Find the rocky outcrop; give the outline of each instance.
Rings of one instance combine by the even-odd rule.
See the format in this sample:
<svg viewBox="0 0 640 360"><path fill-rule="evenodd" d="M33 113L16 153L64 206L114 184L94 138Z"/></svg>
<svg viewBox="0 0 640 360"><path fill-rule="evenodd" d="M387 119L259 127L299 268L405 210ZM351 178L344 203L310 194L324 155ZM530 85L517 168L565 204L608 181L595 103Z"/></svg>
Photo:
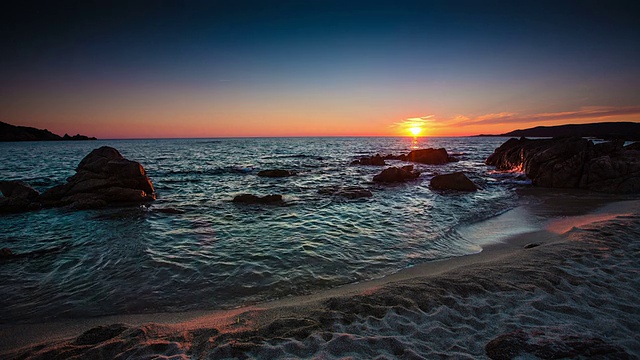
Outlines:
<svg viewBox="0 0 640 360"><path fill-rule="evenodd" d="M72 140L96 140L96 137L89 137L78 134L74 136L70 136L66 134L62 137L45 129L44 130L31 127L19 126L15 126L4 122L0 122L0 141L49 141Z"/></svg>
<svg viewBox="0 0 640 360"><path fill-rule="evenodd" d="M257 175L261 177L269 177L274 178L287 177L295 175L295 173L287 170L278 169L275 169L271 170L264 170L260 171Z"/></svg>
<svg viewBox="0 0 640 360"><path fill-rule="evenodd" d="M601 123L578 124L572 124L552 126L540 126L531 128L516 130L499 135L479 135L482 136L522 137L593 137L601 139L617 139L636 140L640 139L640 123L628 122L599 122Z"/></svg>
<svg viewBox="0 0 640 360"><path fill-rule="evenodd" d="M434 176L431 180L430 183L431 188L437 190L445 190L468 191L475 191L479 188L461 172L455 172L455 173L439 175Z"/></svg>
<svg viewBox="0 0 640 360"><path fill-rule="evenodd" d="M384 183L392 183L403 182L411 180L417 179L420 174L420 172L413 170L413 165L409 165L398 168L399 167L392 167L385 169L379 174L373 177L373 182Z"/></svg>
<svg viewBox="0 0 640 360"><path fill-rule="evenodd" d="M623 141L618 141L595 144L592 141L576 137L564 138L540 139L512 138L503 144L486 160L486 164L495 166L501 170L512 170L523 171L532 181L533 185L544 187L563 188L577 188L610 193L640 193L640 152L633 147L627 148L623 147Z"/></svg>
<svg viewBox="0 0 640 360"><path fill-rule="evenodd" d="M242 194L234 197L233 200L234 203L249 204L278 204L283 202L282 195L268 195L261 197L255 195L249 194Z"/></svg>
<svg viewBox="0 0 640 360"><path fill-rule="evenodd" d="M37 191L27 184L21 181L0 181L0 190L5 197L0 197L0 213L14 213L38 209L41 207L38 201L40 195Z"/></svg>
<svg viewBox="0 0 640 360"><path fill-rule="evenodd" d="M485 347L485 351L488 357L493 360L509 360L520 357L525 358L533 357L543 359L587 358L608 359L632 359L621 347L610 344L599 338L584 337L573 335L568 335L546 332L542 330L533 330L528 332L521 330L517 330L511 333L503 334L492 340Z"/></svg>
<svg viewBox="0 0 640 360"><path fill-rule="evenodd" d="M368 157L364 157L357 160L352 161L350 165L358 165L379 166L385 166L386 164L383 157L378 154L374 155L376 156Z"/></svg>
<svg viewBox="0 0 640 360"><path fill-rule="evenodd" d="M105 146L94 150L81 161L76 170L76 174L67 179L67 183L53 187L41 195L39 199L43 205L49 207L66 206L78 209L98 208L111 204L131 203L138 204L155 200L155 190L143 167L140 163L125 159L115 148Z"/></svg>

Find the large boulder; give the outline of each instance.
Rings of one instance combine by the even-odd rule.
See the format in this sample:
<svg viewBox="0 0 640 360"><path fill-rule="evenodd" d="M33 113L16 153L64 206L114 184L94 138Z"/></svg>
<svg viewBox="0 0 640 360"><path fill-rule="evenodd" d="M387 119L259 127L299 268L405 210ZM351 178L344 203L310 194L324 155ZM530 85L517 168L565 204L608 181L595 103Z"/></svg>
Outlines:
<svg viewBox="0 0 640 360"><path fill-rule="evenodd" d="M373 177L373 182L386 183L390 183L403 182L411 180L417 179L420 174L420 172L413 170L413 165L409 165L398 168L399 167L392 167L385 169L379 174Z"/></svg>
<svg viewBox="0 0 640 360"><path fill-rule="evenodd" d="M486 164L495 166L501 170L514 170L524 172L532 181L533 185L544 187L563 188L578 188L611 193L635 193L640 192L640 153L634 147L628 148L623 147L623 142L619 141L595 144L592 141L576 137L540 139L513 138L503 144L486 160Z"/></svg>
<svg viewBox="0 0 640 360"><path fill-rule="evenodd" d="M449 174L437 175L432 178L430 184L431 188L438 190L445 190L468 191L475 191L479 188L461 172L456 172Z"/></svg>
<svg viewBox="0 0 640 360"><path fill-rule="evenodd" d="M39 193L29 185L21 181L0 181L0 191L3 195L0 199L0 213L13 213L34 210L40 208L40 205L38 201Z"/></svg>
<svg viewBox="0 0 640 360"><path fill-rule="evenodd" d="M76 170L76 174L67 179L66 184L56 186L48 190L40 196L40 201L46 206L52 207L59 206L67 206L78 209L98 208L111 204L139 204L155 200L155 190L143 167L140 163L125 159L115 148L105 146L94 150L81 161Z"/></svg>
<svg viewBox="0 0 640 360"><path fill-rule="evenodd" d="M431 148L426 149L414 150L406 155L408 161L420 163L425 164L438 165L445 164L449 162L449 156L445 148L441 148L437 149Z"/></svg>

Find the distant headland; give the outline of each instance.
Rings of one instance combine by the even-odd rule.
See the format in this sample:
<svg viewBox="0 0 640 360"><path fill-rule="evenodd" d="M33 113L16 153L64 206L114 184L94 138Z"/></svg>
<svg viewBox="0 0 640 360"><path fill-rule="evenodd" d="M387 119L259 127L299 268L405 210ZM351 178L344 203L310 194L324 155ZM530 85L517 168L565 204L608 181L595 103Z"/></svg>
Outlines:
<svg viewBox="0 0 640 360"><path fill-rule="evenodd" d="M490 135L484 134L476 136L526 137L556 137L567 136L590 137L608 140L616 139L634 141L640 141L640 123L630 122L599 122L601 123L578 124L572 124L553 126L540 126L531 128L515 130L507 133L496 135Z"/></svg>
<svg viewBox="0 0 640 360"><path fill-rule="evenodd" d="M66 134L64 136L60 136L45 129L39 129L31 127L17 126L2 122L0 122L0 141L4 142L19 141L51 141L74 140L98 140L94 137L90 137L83 135L77 134L73 136Z"/></svg>

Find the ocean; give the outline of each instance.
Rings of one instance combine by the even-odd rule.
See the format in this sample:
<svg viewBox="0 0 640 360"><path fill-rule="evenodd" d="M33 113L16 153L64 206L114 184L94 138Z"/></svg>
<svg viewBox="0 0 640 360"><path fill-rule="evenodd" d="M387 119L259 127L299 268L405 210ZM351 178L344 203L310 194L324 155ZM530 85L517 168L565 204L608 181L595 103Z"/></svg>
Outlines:
<svg viewBox="0 0 640 360"><path fill-rule="evenodd" d="M143 140L102 140L96 141L0 143L0 179L25 181L41 192L66 180L84 156L102 145L114 146L127 158L142 163L155 187L158 199L149 206L76 211L61 208L1 216L0 247L30 256L0 264L0 318L2 323L26 323L122 314L135 314L232 308L257 302L310 293L392 274L417 264L480 252L485 244L501 240L479 236L483 232L466 230L472 225L497 216L519 205L516 189L528 186L522 174L497 172L483 162L506 139L492 137L446 138L388 138L262 138ZM442 165L415 165L422 173L418 180L396 185L378 185L371 180L383 167L349 165L356 158L377 154L404 154L415 148L443 147L460 161ZM438 192L428 188L432 176L461 170L482 189L472 193ZM240 205L230 201L240 193L284 195L283 205ZM369 189L374 194L371 198L347 199L318 192L325 187L357 186ZM287 178L259 178L256 172L267 169L288 169L298 174ZM174 208L183 213L164 213L158 209ZM407 165L401 161L387 160L388 165ZM518 224L506 225L516 232Z"/></svg>

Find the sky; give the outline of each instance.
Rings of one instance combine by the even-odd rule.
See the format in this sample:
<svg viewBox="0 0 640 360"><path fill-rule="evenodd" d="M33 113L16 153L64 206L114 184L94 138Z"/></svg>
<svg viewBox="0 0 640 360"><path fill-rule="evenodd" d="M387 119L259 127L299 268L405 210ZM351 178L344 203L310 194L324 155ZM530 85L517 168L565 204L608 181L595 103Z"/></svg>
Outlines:
<svg viewBox="0 0 640 360"><path fill-rule="evenodd" d="M423 136L454 136L499 133L535 126L606 121L640 121L640 12L634 2L606 1L249 1L55 1L26 1L0 14L0 122L48 129L55 133L83 134L103 138L150 138L284 136L385 136L408 135L408 127L421 127Z"/></svg>

